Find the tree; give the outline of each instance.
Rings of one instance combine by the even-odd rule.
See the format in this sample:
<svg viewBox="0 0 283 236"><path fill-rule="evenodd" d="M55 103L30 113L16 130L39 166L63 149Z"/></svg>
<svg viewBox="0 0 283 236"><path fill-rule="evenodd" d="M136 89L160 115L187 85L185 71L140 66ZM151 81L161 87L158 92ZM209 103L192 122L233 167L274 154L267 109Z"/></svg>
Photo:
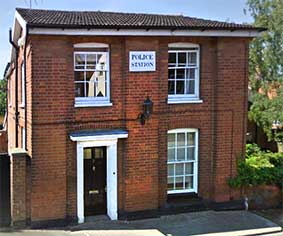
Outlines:
<svg viewBox="0 0 283 236"><path fill-rule="evenodd" d="M250 64L249 73L252 105L249 114L249 118L255 121L258 126L262 127L264 131L268 136L269 140L273 140L277 143L279 151L283 152L283 131L282 127L283 123L283 13L283 0L248 0L247 3L250 12L254 20L254 26L268 28L262 35L251 42L250 49L250 56L249 60ZM274 128L272 132L272 127Z"/></svg>
<svg viewBox="0 0 283 236"><path fill-rule="evenodd" d="M0 116L4 116L6 111L6 83L7 83L6 79L1 79L0 82Z"/></svg>

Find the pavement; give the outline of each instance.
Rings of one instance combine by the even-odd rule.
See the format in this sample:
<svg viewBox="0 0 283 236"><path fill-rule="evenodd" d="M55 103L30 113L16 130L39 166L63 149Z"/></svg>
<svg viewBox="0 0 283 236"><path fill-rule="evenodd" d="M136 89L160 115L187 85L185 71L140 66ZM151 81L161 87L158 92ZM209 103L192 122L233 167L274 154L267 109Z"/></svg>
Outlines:
<svg viewBox="0 0 283 236"><path fill-rule="evenodd" d="M279 209L275 209L259 210L253 211L254 213L264 217L274 222L283 228L283 208Z"/></svg>
<svg viewBox="0 0 283 236"><path fill-rule="evenodd" d="M202 212L198 212L164 216L163 217L132 221L111 221L105 216L101 216L89 218L86 223L78 225L61 228L45 230L18 230L7 232L0 232L0 236L35 236L39 235L46 236L51 236L55 235L62 236L182 236L191 235L214 236L234 236L257 235L266 235L283 236L282 228L278 225L269 220L251 212L245 211L204 211Z"/></svg>

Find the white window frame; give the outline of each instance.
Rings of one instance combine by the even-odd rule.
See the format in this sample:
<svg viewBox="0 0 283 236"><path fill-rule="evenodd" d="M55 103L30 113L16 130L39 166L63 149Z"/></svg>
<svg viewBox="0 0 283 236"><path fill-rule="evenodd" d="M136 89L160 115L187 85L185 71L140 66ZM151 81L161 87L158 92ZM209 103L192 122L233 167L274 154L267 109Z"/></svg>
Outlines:
<svg viewBox="0 0 283 236"><path fill-rule="evenodd" d="M22 127L21 129L22 139L22 149L26 149L26 144L25 146L26 140L26 136L25 138L26 132L25 128Z"/></svg>
<svg viewBox="0 0 283 236"><path fill-rule="evenodd" d="M106 83L107 87L106 90L107 96L105 97L75 97L75 107L95 107L108 106L112 106L112 104L110 101L110 56L109 51L74 51L74 66L73 68L74 72L77 71L87 71L87 69L86 68L82 69L75 69L76 62L75 61L75 56L79 54L102 54L106 55ZM77 48L85 48L83 47L100 49L103 48L108 48L108 44L90 43L84 43L80 44L75 44L74 47Z"/></svg>
<svg viewBox="0 0 283 236"><path fill-rule="evenodd" d="M8 90L9 94L9 107L12 107L12 78L10 77L8 81L9 81L9 92Z"/></svg>
<svg viewBox="0 0 283 236"><path fill-rule="evenodd" d="M188 53L189 52L196 52L196 66L195 85L195 89L194 94L168 94L168 104L189 103L200 103L204 102L199 98L200 70L200 48L198 44L186 43L172 43L168 45L169 50L168 51L168 56L169 58L169 53L173 53L184 52ZM171 68L189 68L187 69L191 68L187 65L180 67L178 66L170 67L168 63L168 69ZM169 77L168 80L169 82Z"/></svg>
<svg viewBox="0 0 283 236"><path fill-rule="evenodd" d="M24 68L25 66L24 61L21 66L21 105L20 105L23 109L25 106L25 73Z"/></svg>
<svg viewBox="0 0 283 236"><path fill-rule="evenodd" d="M195 133L195 151L194 156L195 154L194 160L177 161L177 160L168 162L168 156L167 158L167 166L168 168L168 164L185 163L193 163L193 187L192 189L172 190L167 190L167 194L192 193L192 192L197 193L198 191L198 158L199 138L199 130L194 128L184 128L182 129L176 129L168 130L167 134L175 134L175 138L176 138L178 133L191 133L191 132ZM168 181L168 172L167 174L167 183ZM184 179L186 175L184 173L183 177ZM175 150L176 148L175 152L178 152L176 147ZM187 151L185 148L185 153L187 153ZM167 142L167 147L168 145L168 140ZM174 176L175 178L175 174L174 172ZM177 142L177 140L174 141ZM175 154L176 157L176 153Z"/></svg>

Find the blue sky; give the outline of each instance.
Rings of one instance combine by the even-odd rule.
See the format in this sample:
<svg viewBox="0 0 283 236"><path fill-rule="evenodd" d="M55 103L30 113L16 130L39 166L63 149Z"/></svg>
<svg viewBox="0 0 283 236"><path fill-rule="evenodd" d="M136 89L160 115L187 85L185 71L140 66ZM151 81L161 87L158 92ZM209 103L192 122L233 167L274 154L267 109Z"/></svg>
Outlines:
<svg viewBox="0 0 283 236"><path fill-rule="evenodd" d="M155 13L176 14L180 14L202 18L233 22L242 23L252 23L252 18L248 15L244 14L243 9L246 8L246 0L37 0L33 0L33 8L50 9L81 10L93 10L110 11L133 12ZM13 24L15 8L18 7L29 7L29 0L8 0L1 3L0 16L0 77L1 79L6 65L10 58L10 45L8 41L8 30Z"/></svg>

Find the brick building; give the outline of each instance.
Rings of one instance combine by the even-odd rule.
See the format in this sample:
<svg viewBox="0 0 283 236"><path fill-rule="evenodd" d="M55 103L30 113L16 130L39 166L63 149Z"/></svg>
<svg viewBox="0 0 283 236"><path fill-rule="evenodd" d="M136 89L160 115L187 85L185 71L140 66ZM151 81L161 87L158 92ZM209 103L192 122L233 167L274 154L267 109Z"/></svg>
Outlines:
<svg viewBox="0 0 283 236"><path fill-rule="evenodd" d="M39 225L47 223L73 221L84 222L86 215L107 214L111 219L128 218L140 214L157 214L175 209L174 205L182 204L188 211L196 199L207 206L241 200L241 193L227 186L227 179L236 174L236 159L244 153L246 129L248 68L248 45L251 38L260 34L261 29L246 25L205 20L181 16L100 12L77 12L17 9L11 42L13 44L11 65L8 84L8 147L11 158L11 209L13 223Z"/></svg>

